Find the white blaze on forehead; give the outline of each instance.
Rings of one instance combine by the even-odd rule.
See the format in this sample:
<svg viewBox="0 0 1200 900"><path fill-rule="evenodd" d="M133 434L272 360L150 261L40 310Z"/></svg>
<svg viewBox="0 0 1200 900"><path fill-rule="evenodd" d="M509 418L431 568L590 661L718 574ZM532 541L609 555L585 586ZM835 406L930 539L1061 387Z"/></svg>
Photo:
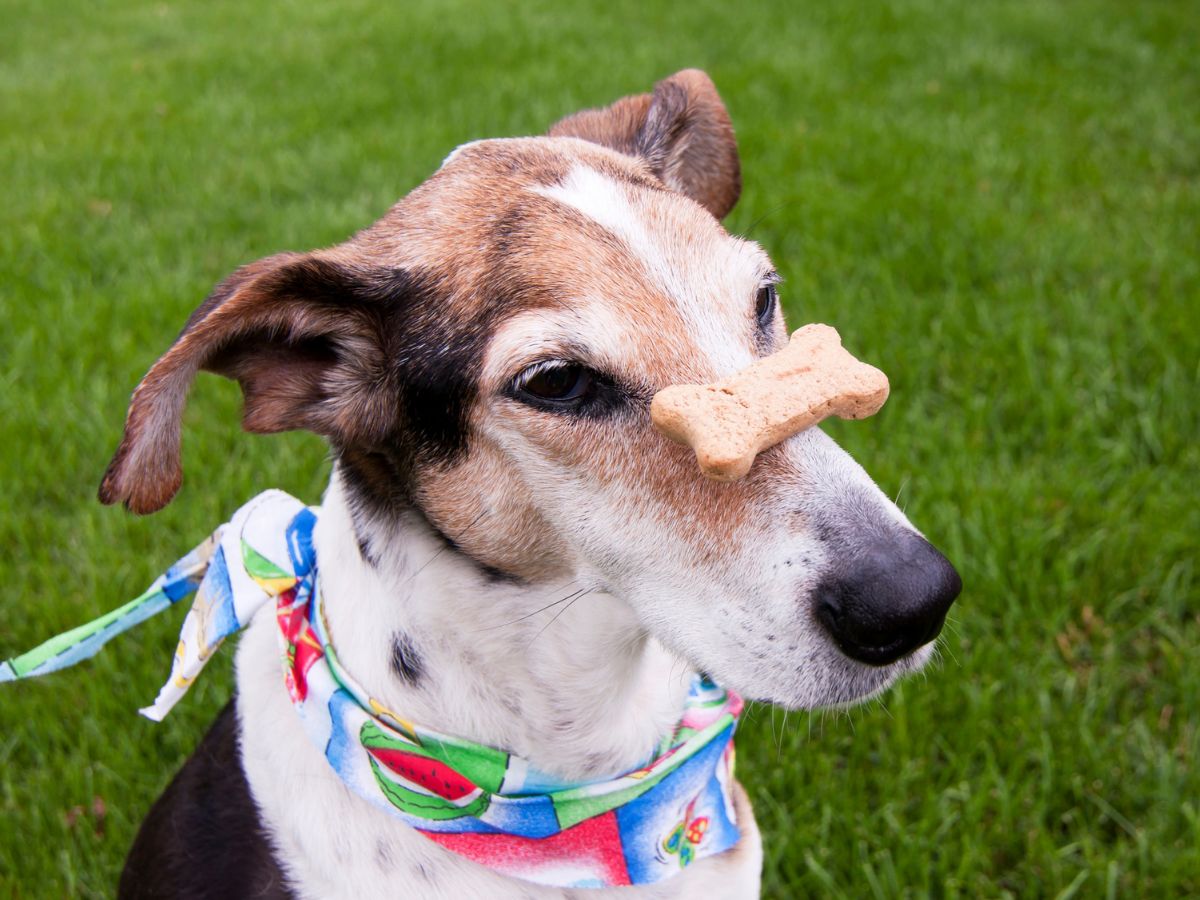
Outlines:
<svg viewBox="0 0 1200 900"><path fill-rule="evenodd" d="M698 349L721 376L742 369L756 358L752 339L754 298L761 278L771 266L756 244L728 236L704 209L681 195L620 182L579 163L558 186L532 188L536 193L573 208L611 232L624 243L640 263L653 288L673 301Z"/></svg>

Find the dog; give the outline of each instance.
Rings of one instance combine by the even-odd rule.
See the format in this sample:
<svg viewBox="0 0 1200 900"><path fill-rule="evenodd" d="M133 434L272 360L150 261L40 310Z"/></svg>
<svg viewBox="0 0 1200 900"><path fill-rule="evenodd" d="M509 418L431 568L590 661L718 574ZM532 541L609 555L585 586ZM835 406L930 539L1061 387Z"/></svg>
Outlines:
<svg viewBox="0 0 1200 900"><path fill-rule="evenodd" d="M729 115L706 73L686 69L637 96L568 116L541 137L483 140L459 146L433 175L369 227L332 249L274 255L236 270L202 303L132 395L123 438L101 486L101 499L145 515L166 505L181 485L180 422L189 385L201 369L236 379L244 394L243 427L258 434L305 429L326 437L335 463L316 529L325 613L341 662L387 707L444 732L508 750L565 779L583 781L637 769L679 719L691 673L701 671L746 697L794 708L846 706L875 696L928 661L946 613L962 587L957 573L845 452L816 427L761 452L745 479L723 484L701 477L693 454L652 430L648 402L666 385L709 382L741 370L786 342L774 267L761 247L727 233L720 223L741 194L740 163ZM508 877L448 851L348 791L303 734L279 673L274 611L261 610L236 650L237 694L144 820L120 878L120 897L145 897L748 897L759 893L762 844L747 795L733 784L738 843L655 884L588 891L546 887Z"/></svg>

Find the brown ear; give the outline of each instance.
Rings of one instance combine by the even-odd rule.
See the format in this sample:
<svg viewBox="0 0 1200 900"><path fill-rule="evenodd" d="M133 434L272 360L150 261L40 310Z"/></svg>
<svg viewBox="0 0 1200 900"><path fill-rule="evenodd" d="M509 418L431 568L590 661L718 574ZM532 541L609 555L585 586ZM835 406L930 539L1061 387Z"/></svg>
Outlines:
<svg viewBox="0 0 1200 900"><path fill-rule="evenodd" d="M740 165L731 121L711 79L702 71L688 68L656 84L653 94L628 96L603 109L585 110L559 121L549 131L550 136L569 136L581 138L645 160L655 174L669 187L696 200L719 219L733 208L741 192Z"/></svg>
<svg viewBox="0 0 1200 900"><path fill-rule="evenodd" d="M264 433L304 428L338 439L375 439L392 427L393 403L384 375L380 317L388 299L403 291L404 272L363 271L331 252L276 255L242 268L220 284L194 313L173 345L152 367L133 393L122 440L101 484L98 497L106 504L121 502L137 514L153 512L169 503L181 484L180 437L182 415L191 381L202 368L238 380L245 396L243 424L248 431Z"/></svg>

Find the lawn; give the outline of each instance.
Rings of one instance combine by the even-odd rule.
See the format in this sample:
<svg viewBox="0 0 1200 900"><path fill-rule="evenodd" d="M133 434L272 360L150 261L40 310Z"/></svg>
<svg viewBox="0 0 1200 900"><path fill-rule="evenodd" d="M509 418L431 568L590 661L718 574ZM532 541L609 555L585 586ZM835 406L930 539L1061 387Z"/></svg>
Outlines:
<svg viewBox="0 0 1200 900"><path fill-rule="evenodd" d="M892 378L892 399L874 420L829 427L960 569L967 587L948 627L938 667L852 713L752 710L739 735L739 766L767 838L764 888L769 897L1162 897L1200 894L1200 575L1195 567L1200 530L1200 10L1194 2L722 2L488 3L166 3L0 2L0 396L0 658L123 603L255 491L276 485L315 502L329 470L323 445L311 436L248 437L237 430L238 389L209 375L199 379L184 427L188 481L174 505L145 520L95 502L95 487L118 438L129 391L211 286L238 265L278 250L329 245L373 220L469 138L538 133L560 115L637 91L685 65L708 68L732 111L747 187L727 226L760 242L780 266L791 324L827 321ZM0 897L108 896L139 820L230 692L231 653L225 653L162 726L135 715L165 677L182 610L117 641L91 663L44 680L0 688Z"/></svg>

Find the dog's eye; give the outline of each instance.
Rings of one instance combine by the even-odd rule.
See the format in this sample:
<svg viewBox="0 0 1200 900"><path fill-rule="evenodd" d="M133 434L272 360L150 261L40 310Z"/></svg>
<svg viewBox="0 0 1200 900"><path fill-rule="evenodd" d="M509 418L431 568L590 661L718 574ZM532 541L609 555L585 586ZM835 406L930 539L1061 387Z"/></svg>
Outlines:
<svg viewBox="0 0 1200 900"><path fill-rule="evenodd" d="M580 364L567 362L548 362L535 365L518 376L515 386L517 393L537 400L560 404L569 404L585 397L592 388L593 379L590 371Z"/></svg>
<svg viewBox="0 0 1200 900"><path fill-rule="evenodd" d="M772 283L761 285L758 291L756 302L756 317L760 327L767 327L773 318L777 303L777 292L776 285Z"/></svg>

